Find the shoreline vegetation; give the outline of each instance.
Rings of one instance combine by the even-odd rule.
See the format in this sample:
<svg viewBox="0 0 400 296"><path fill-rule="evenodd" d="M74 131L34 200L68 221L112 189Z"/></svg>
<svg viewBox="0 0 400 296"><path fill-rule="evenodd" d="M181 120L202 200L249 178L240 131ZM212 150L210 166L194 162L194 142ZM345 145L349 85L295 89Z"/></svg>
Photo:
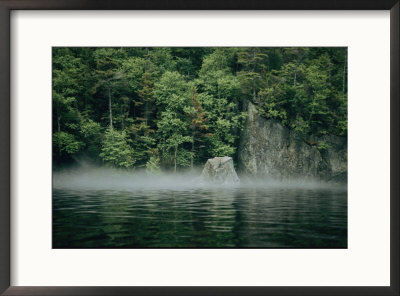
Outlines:
<svg viewBox="0 0 400 296"><path fill-rule="evenodd" d="M184 172L191 168L202 167L209 158L231 156L236 168L241 154L239 147L244 136L250 132L245 130L249 103L254 105L259 115L268 120L273 120L300 135L304 143L321 151L329 149L329 143L322 140L330 135L334 136L347 137L347 48L221 48L98 48L53 48L53 169L56 174L63 168L72 167L82 159L87 159L96 165L127 170L145 171L152 176L164 172Z"/></svg>

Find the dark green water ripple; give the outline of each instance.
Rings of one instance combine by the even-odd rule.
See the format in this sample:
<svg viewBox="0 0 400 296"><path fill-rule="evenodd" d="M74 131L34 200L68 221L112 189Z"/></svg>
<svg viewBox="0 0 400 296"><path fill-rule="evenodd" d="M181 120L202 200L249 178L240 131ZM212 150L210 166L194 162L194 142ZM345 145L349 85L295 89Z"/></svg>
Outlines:
<svg viewBox="0 0 400 296"><path fill-rule="evenodd" d="M321 188L314 189L278 188L197 188L182 190L162 189L129 191L107 190L75 190L53 189L53 248L168 248L172 247L201 248L237 247L244 248L250 247L263 248L347 248L347 191Z"/></svg>

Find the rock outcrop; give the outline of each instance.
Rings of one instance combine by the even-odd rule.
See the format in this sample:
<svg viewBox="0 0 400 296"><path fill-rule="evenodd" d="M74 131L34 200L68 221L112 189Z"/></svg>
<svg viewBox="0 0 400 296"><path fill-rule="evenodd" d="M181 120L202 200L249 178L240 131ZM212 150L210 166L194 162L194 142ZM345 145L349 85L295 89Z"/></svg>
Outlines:
<svg viewBox="0 0 400 296"><path fill-rule="evenodd" d="M315 143L311 143L302 138L300 134L285 127L277 121L264 118L259 115L255 105L249 102L247 123L244 129L239 150L239 167L240 171L247 175L268 179L286 180L291 179L301 179L320 180L338 182L347 182L347 138L330 135L313 139ZM323 149L318 149L316 143L325 143L326 147Z"/></svg>
<svg viewBox="0 0 400 296"><path fill-rule="evenodd" d="M232 158L227 156L222 157L215 157L211 159L208 159L205 165L201 175L200 180L204 182L225 185L234 184L238 184L240 181L238 177L234 167Z"/></svg>

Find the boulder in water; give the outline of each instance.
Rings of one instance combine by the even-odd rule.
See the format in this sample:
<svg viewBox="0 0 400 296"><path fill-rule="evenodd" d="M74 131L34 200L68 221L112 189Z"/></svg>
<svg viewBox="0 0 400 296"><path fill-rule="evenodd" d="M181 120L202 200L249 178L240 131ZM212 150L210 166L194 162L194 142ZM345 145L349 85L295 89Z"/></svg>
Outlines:
<svg viewBox="0 0 400 296"><path fill-rule="evenodd" d="M234 168L233 161L231 157L225 156L223 157L215 157L211 159L208 159L205 165L200 178L203 181L209 182L217 184L236 184L240 182L240 181Z"/></svg>

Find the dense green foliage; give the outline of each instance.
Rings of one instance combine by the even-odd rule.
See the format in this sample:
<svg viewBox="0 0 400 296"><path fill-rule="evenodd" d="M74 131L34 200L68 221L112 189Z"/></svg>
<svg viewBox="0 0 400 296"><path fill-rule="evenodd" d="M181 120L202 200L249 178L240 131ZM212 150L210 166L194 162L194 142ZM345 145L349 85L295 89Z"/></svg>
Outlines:
<svg viewBox="0 0 400 296"><path fill-rule="evenodd" d="M252 101L266 118L279 120L285 125L300 132L306 138L328 134L347 135L347 48L53 48L53 158L55 164L61 164L83 156L112 166L126 168L143 167L150 173L157 173L163 168L177 169L204 163L207 158L227 155L237 158L240 135L246 119L247 101Z"/></svg>

